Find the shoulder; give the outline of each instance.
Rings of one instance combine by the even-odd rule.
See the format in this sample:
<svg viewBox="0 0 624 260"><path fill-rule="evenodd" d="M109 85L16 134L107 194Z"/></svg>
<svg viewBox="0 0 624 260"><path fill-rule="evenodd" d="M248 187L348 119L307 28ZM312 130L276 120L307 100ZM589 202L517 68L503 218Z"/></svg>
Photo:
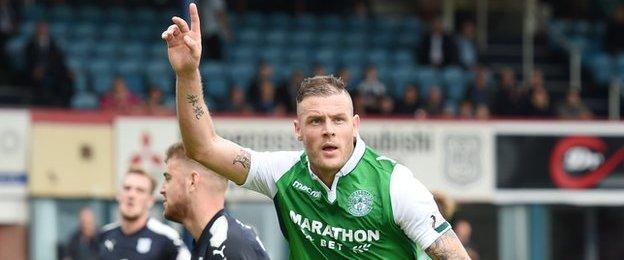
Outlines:
<svg viewBox="0 0 624 260"><path fill-rule="evenodd" d="M115 223L111 223L104 225L101 229L100 234L107 234L121 227L119 222L113 222Z"/></svg>
<svg viewBox="0 0 624 260"><path fill-rule="evenodd" d="M178 243L180 239L179 233L176 230L169 226L164 224L156 219L150 218L147 224L147 228L151 231L156 234L164 237L174 242L174 243Z"/></svg>

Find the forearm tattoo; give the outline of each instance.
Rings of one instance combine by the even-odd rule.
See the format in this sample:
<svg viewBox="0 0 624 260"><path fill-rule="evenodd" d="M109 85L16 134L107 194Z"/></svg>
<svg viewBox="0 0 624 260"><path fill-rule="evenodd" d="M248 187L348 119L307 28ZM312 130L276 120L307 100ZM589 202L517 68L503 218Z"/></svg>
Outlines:
<svg viewBox="0 0 624 260"><path fill-rule="evenodd" d="M234 164L239 163L243 168L248 169L250 168L250 154L248 151L241 149L239 154L234 158L233 163Z"/></svg>
<svg viewBox="0 0 624 260"><path fill-rule="evenodd" d="M199 98L196 96L198 95L188 94L187 97L187 101L192 105L194 114L195 114L196 119L198 119L199 120L205 113L201 105L200 106Z"/></svg>
<svg viewBox="0 0 624 260"><path fill-rule="evenodd" d="M465 250L463 246L451 228L443 234L430 245L425 251L433 260L452 259L470 259Z"/></svg>

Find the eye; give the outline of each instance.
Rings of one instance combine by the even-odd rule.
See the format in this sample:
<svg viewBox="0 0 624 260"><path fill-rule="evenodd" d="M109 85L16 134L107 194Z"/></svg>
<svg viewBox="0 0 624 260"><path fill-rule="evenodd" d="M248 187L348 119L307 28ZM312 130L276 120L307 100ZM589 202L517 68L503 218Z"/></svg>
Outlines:
<svg viewBox="0 0 624 260"><path fill-rule="evenodd" d="M314 118L310 120L310 123L313 125L317 125L321 123L321 120L318 118Z"/></svg>
<svg viewBox="0 0 624 260"><path fill-rule="evenodd" d="M334 122L338 124L341 124L345 122L345 119L343 118L337 118L333 120L335 121Z"/></svg>

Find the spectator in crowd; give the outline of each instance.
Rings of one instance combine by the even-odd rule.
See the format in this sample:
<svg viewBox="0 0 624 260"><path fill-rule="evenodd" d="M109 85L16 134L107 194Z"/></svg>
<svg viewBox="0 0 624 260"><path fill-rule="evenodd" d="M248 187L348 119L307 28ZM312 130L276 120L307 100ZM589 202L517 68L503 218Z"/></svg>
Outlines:
<svg viewBox="0 0 624 260"><path fill-rule="evenodd" d="M426 101L424 105L424 110L429 117L434 116L442 116L444 112L445 108L443 102L442 92L439 86L433 86L429 91L427 100Z"/></svg>
<svg viewBox="0 0 624 260"><path fill-rule="evenodd" d="M516 76L514 72L511 68L503 68L500 73L500 85L496 91L496 97L495 112L497 115L508 116L517 116L526 114L527 101L525 91L518 86L516 80Z"/></svg>
<svg viewBox="0 0 624 260"><path fill-rule="evenodd" d="M471 101L467 100L463 100L465 101L462 101L459 107L459 111L458 116L463 119L470 119L474 117L473 109L473 105Z"/></svg>
<svg viewBox="0 0 624 260"><path fill-rule="evenodd" d="M471 21L465 21L461 26L460 34L457 37L457 48L458 50L460 63L466 68L470 68L474 67L477 63L477 53L475 39L475 24Z"/></svg>
<svg viewBox="0 0 624 260"><path fill-rule="evenodd" d="M113 81L113 85L110 91L105 95L101 98L100 105L101 109L109 110L120 113L128 113L132 112L141 104L141 100L133 93L127 88L125 80L121 77L116 77Z"/></svg>
<svg viewBox="0 0 624 260"><path fill-rule="evenodd" d="M477 252L474 248L473 248L471 240L472 230L471 224L466 220L462 219L456 222L454 226L454 231L456 232L457 236L462 243L466 249L471 259L477 259L479 258Z"/></svg>
<svg viewBox="0 0 624 260"><path fill-rule="evenodd" d="M532 89L528 111L528 115L534 117L544 118L548 118L552 116L552 110L550 104L550 100L548 92L543 88L539 88Z"/></svg>
<svg viewBox="0 0 624 260"><path fill-rule="evenodd" d="M165 105L165 101L164 94L158 86L153 85L148 88L146 99L143 104L142 108L142 112L146 114L157 115L167 115L172 113L172 109L166 106Z"/></svg>
<svg viewBox="0 0 624 260"><path fill-rule="evenodd" d="M454 41L450 34L446 33L443 22L440 18L435 18L431 23L430 32L426 34L419 47L418 59L421 64L436 66L438 67L445 66L457 63L457 53Z"/></svg>
<svg viewBox="0 0 624 260"><path fill-rule="evenodd" d="M532 92L536 90L537 89L545 89L545 82L544 75L543 71L539 69L535 69L532 74L531 77L529 84L530 92Z"/></svg>
<svg viewBox="0 0 624 260"><path fill-rule="evenodd" d="M281 86L278 88L277 95L278 102L280 106L284 107L287 113L295 113L296 105L296 98L298 89L301 83L304 78L304 72L298 69L293 71L289 79L289 80L283 82Z"/></svg>
<svg viewBox="0 0 624 260"><path fill-rule="evenodd" d="M489 106L492 102L491 95L488 84L488 71L485 67L477 68L476 73L475 82L469 87L468 94L468 98L476 105L484 104Z"/></svg>
<svg viewBox="0 0 624 260"><path fill-rule="evenodd" d="M225 106L225 112L239 113L248 115L253 113L253 107L247 103L245 93L243 89L238 86L233 86L229 88L229 102Z"/></svg>
<svg viewBox="0 0 624 260"><path fill-rule="evenodd" d="M227 12L225 1L221 0L201 0L199 8L202 8L202 18L201 22L202 34L203 60L223 60L223 45L224 41L229 42L233 38L228 21Z"/></svg>
<svg viewBox="0 0 624 260"><path fill-rule="evenodd" d="M379 106L378 112L380 115L387 116L392 116L395 108L395 103L393 98L389 96L381 96L378 101L378 108Z"/></svg>
<svg viewBox="0 0 624 260"><path fill-rule="evenodd" d="M322 76L326 74L325 67L320 63L315 63L313 67L312 72L313 76Z"/></svg>
<svg viewBox="0 0 624 260"><path fill-rule="evenodd" d="M265 61L261 61L257 67L256 73L250 85L248 95L248 100L255 100L259 97L260 93L261 84L266 81L272 81L274 73L273 67L269 63Z"/></svg>
<svg viewBox="0 0 624 260"><path fill-rule="evenodd" d="M396 114L403 115L413 115L420 106L418 88L413 84L408 84L405 88L401 99L398 103L395 110Z"/></svg>
<svg viewBox="0 0 624 260"><path fill-rule="evenodd" d="M624 30L624 5L619 5L614 11L607 25L605 36L606 39L604 41L606 50L615 55L620 54L624 49L624 34L622 33Z"/></svg>
<svg viewBox="0 0 624 260"><path fill-rule="evenodd" d="M364 76L364 80L358 85L357 91L360 96L364 99L364 104L367 110L376 110L377 100L386 94L386 86L378 79L377 70L375 66L371 64L366 68Z"/></svg>
<svg viewBox="0 0 624 260"><path fill-rule="evenodd" d="M8 73L8 69L9 59L6 52L6 44L8 40L13 34L17 28L17 15L16 11L9 0L0 0L0 83L8 83L3 81L9 77L4 74Z"/></svg>
<svg viewBox="0 0 624 260"><path fill-rule="evenodd" d="M272 82L267 80L262 82L260 86L260 94L257 100L256 107L255 111L261 113L272 113L276 112L277 104L275 93L275 88Z"/></svg>
<svg viewBox="0 0 624 260"><path fill-rule="evenodd" d="M486 120L490 118L490 110L488 106L484 104L477 104L475 111L475 118L478 120Z"/></svg>
<svg viewBox="0 0 624 260"><path fill-rule="evenodd" d="M593 115L587 106L581 100L579 91L575 89L570 89L567 94L564 102L560 104L557 108L557 114L559 118L564 119L591 119Z"/></svg>
<svg viewBox="0 0 624 260"><path fill-rule="evenodd" d="M350 71L349 71L348 67L344 66L341 66L337 71L337 76L344 82L345 86L346 89L351 90L353 89L353 84Z"/></svg>
<svg viewBox="0 0 624 260"><path fill-rule="evenodd" d="M35 34L26 45L25 52L26 69L35 102L35 105L68 107L73 93L73 88L71 85L71 80L69 71L66 66L63 55L49 32L48 24L44 22L37 23Z"/></svg>
<svg viewBox="0 0 624 260"><path fill-rule="evenodd" d="M62 259L65 260L85 260L92 259L94 255L97 255L98 251L98 246L95 215L90 208L85 207L80 210L79 215L79 229L72 234L68 243Z"/></svg>

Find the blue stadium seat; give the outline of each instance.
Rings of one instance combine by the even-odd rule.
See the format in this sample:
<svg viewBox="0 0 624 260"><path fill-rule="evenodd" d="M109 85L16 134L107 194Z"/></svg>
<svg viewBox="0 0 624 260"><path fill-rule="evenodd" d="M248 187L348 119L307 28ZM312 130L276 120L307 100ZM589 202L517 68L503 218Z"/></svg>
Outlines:
<svg viewBox="0 0 624 260"><path fill-rule="evenodd" d="M117 23L126 23L132 16L128 10L124 8L116 6L115 7L111 7L108 11L108 13L107 17L110 22ZM167 16L170 17L172 16Z"/></svg>
<svg viewBox="0 0 624 260"><path fill-rule="evenodd" d="M255 65L251 63L247 62L242 62L240 63L232 63L228 69L229 75L230 80L236 85L242 88L248 88L253 76L255 72Z"/></svg>
<svg viewBox="0 0 624 260"><path fill-rule="evenodd" d="M25 62L25 48L27 43L29 39L27 35L20 35L12 38L7 42L5 48L7 49L1 51L6 51L6 54L10 57L11 65L18 70L24 69L26 65Z"/></svg>
<svg viewBox="0 0 624 260"><path fill-rule="evenodd" d="M411 16L413 17L408 17L404 19L403 19L401 31L403 33L413 33L418 34L422 33L422 26L420 20L416 17Z"/></svg>
<svg viewBox="0 0 624 260"><path fill-rule="evenodd" d="M316 41L315 45L324 48L332 48L336 49L341 47L342 33L338 31L333 31L328 30L318 33L314 40Z"/></svg>
<svg viewBox="0 0 624 260"><path fill-rule="evenodd" d="M397 44L399 48L416 48L419 43L420 43L421 39L420 34L414 33L402 33L401 35L400 33L398 40L398 44Z"/></svg>
<svg viewBox="0 0 624 260"><path fill-rule="evenodd" d="M613 61L610 55L603 53L598 53L589 59L588 64L593 75L594 79L598 84L603 86L607 86L612 77L613 71Z"/></svg>
<svg viewBox="0 0 624 260"><path fill-rule="evenodd" d="M237 35L237 39L241 44L252 45L256 45L261 46L263 43L262 34L260 31L253 29L246 29L242 31Z"/></svg>
<svg viewBox="0 0 624 260"><path fill-rule="evenodd" d="M285 13L277 13L270 15L268 19L269 21L268 25L268 29L275 30L287 30L292 27L293 22L291 16Z"/></svg>
<svg viewBox="0 0 624 260"><path fill-rule="evenodd" d="M208 79L204 80L204 89L206 94L214 100L218 102L227 102L228 90L228 83L226 79L224 78L216 78L212 79Z"/></svg>
<svg viewBox="0 0 624 260"><path fill-rule="evenodd" d="M251 46L240 46L240 47L232 49L229 55L230 55L230 61L235 62L248 62L255 63L257 60L257 55L259 54L256 48Z"/></svg>
<svg viewBox="0 0 624 260"><path fill-rule="evenodd" d="M119 51L119 47L120 49L119 43L112 41L103 41L99 43L98 42L97 48L93 48L93 53L96 58L115 58Z"/></svg>
<svg viewBox="0 0 624 260"><path fill-rule="evenodd" d="M78 90L79 91L85 91L89 89L90 89L88 82L88 78L86 72L85 74L84 69L73 69L74 81L74 89Z"/></svg>
<svg viewBox="0 0 624 260"><path fill-rule="evenodd" d="M121 43L121 45L119 45L120 55L126 59L144 60L145 56L146 56L145 49L144 45L140 42L134 41L128 41L130 42ZM162 50L166 52L166 48L162 48L164 49Z"/></svg>
<svg viewBox="0 0 624 260"><path fill-rule="evenodd" d="M168 56L167 51L166 43L162 42L156 42L158 43L149 44L151 45L145 47L149 48L147 50L147 57L151 59L167 59Z"/></svg>
<svg viewBox="0 0 624 260"><path fill-rule="evenodd" d="M344 30L345 28L345 23L342 18L342 17L336 14L332 14L330 15L326 15L321 17L318 23L318 28L323 31L337 31L339 32Z"/></svg>
<svg viewBox="0 0 624 260"><path fill-rule="evenodd" d="M51 21L72 22L75 18L73 14L75 13L70 6L63 4L56 4L51 7L47 14L47 21Z"/></svg>
<svg viewBox="0 0 624 260"><path fill-rule="evenodd" d="M260 54L260 58L263 60L268 62L272 64L278 63L282 63L285 59L284 57L285 53L283 50L283 47L277 46L270 46L268 47L263 49L263 50Z"/></svg>
<svg viewBox="0 0 624 260"><path fill-rule="evenodd" d="M396 33L400 31L401 29L402 22L400 19L391 17L380 17L376 19L375 18L373 24L373 28L376 33L384 32L385 33Z"/></svg>
<svg viewBox="0 0 624 260"><path fill-rule="evenodd" d="M308 31L301 30L295 32L290 35L291 39L291 45L300 47L304 47L313 45L314 38L314 34L312 32Z"/></svg>
<svg viewBox="0 0 624 260"><path fill-rule="evenodd" d="M420 67L416 72L416 79L418 87L420 92L423 96L427 96L430 89L435 86L440 86L440 82L441 83L438 70L434 67L427 66L425 67Z"/></svg>
<svg viewBox="0 0 624 260"><path fill-rule="evenodd" d="M145 72L147 76L147 80L149 85L155 85L161 88L164 93L171 93L173 89L173 73L167 59L153 59L148 62L145 69Z"/></svg>
<svg viewBox="0 0 624 260"><path fill-rule="evenodd" d="M406 66L398 66L393 69L392 74L392 80L393 90L392 94L396 97L400 97L403 93L404 89L406 85L414 82L416 73L414 67Z"/></svg>
<svg viewBox="0 0 624 260"><path fill-rule="evenodd" d="M589 22L584 20L577 20L573 22L572 23L572 33L575 35L583 36L587 36L591 31L591 26Z"/></svg>
<svg viewBox="0 0 624 260"><path fill-rule="evenodd" d="M132 17L136 25L147 25L152 24L156 22L159 14L157 14L155 10L148 8L138 8L137 10L133 11L133 13Z"/></svg>
<svg viewBox="0 0 624 260"><path fill-rule="evenodd" d="M97 96L92 93L85 91L79 91L75 94L74 94L71 100L71 105L73 109L84 110L90 110L98 108L98 101Z"/></svg>
<svg viewBox="0 0 624 260"><path fill-rule="evenodd" d="M370 22L368 19L355 16L351 16L346 19L345 24L346 22L346 30L350 32L363 32L367 30L369 26Z"/></svg>
<svg viewBox="0 0 624 260"><path fill-rule="evenodd" d="M451 100L455 102L459 102L465 97L466 93L466 82L462 68L456 67L447 67L442 72L442 78L444 82L444 90L446 94L447 99Z"/></svg>
<svg viewBox="0 0 624 260"><path fill-rule="evenodd" d="M373 35L372 34L371 42L374 47L383 48L389 49L390 48L395 46L398 41L398 35L397 33L387 32L378 32Z"/></svg>
<svg viewBox="0 0 624 260"><path fill-rule="evenodd" d="M44 7L39 4L31 4L23 7L22 12L23 17L25 21L33 21L42 20L44 16Z"/></svg>
<svg viewBox="0 0 624 260"><path fill-rule="evenodd" d="M123 39L124 31L122 24L118 23L109 23L102 25L100 28L101 36L106 39L115 40L119 40Z"/></svg>
<svg viewBox="0 0 624 260"><path fill-rule="evenodd" d="M29 37L33 36L35 32L36 23L33 21L24 21L18 28L20 36Z"/></svg>
<svg viewBox="0 0 624 260"><path fill-rule="evenodd" d="M373 50L369 50L367 62L375 64L379 66L381 66L385 65L390 62L390 56L388 52L384 49L371 49Z"/></svg>
<svg viewBox="0 0 624 260"><path fill-rule="evenodd" d="M93 88L96 93L101 94L109 90L111 86L114 74L113 65L111 60L105 59L97 59L93 60L87 64L87 69L88 69Z"/></svg>
<svg viewBox="0 0 624 260"><path fill-rule="evenodd" d="M367 47L369 40L366 34L361 32L350 32L346 34L345 34L343 39L344 41L344 46L347 48L363 48Z"/></svg>
<svg viewBox="0 0 624 260"><path fill-rule="evenodd" d="M243 29L249 29L257 31L266 29L266 21L268 20L266 16L260 13L254 12L246 12L245 14L241 16Z"/></svg>
<svg viewBox="0 0 624 260"><path fill-rule="evenodd" d="M309 31L314 30L317 28L317 24L318 22L315 16L308 14L303 14L305 15L300 15L296 17L295 16L294 22L296 30L301 31L299 30Z"/></svg>
<svg viewBox="0 0 624 260"><path fill-rule="evenodd" d="M80 24L74 26L76 27L73 27L73 32L72 37L75 39L83 40L94 39L98 31L98 28L91 24L86 23L82 23Z"/></svg>
<svg viewBox="0 0 624 260"><path fill-rule="evenodd" d="M70 33L70 29L68 25L68 23L62 22L53 22L55 23L51 23L49 27L51 35L57 40L62 39L64 40L69 38Z"/></svg>
<svg viewBox="0 0 624 260"><path fill-rule="evenodd" d="M207 62L203 64L202 64L200 68L201 73L202 77L208 80L223 78L226 78L225 69L223 64L219 62Z"/></svg>
<svg viewBox="0 0 624 260"><path fill-rule="evenodd" d="M100 8L93 6L83 6L78 8L77 13L77 14L82 22L86 22L94 24L97 24L102 22L105 20L106 16L102 8Z"/></svg>
<svg viewBox="0 0 624 260"><path fill-rule="evenodd" d="M362 49L348 49L338 54L342 57L340 57L342 63L348 66L355 65L362 67L366 61L365 58L366 52Z"/></svg>
<svg viewBox="0 0 624 260"><path fill-rule="evenodd" d="M397 50L392 54L393 56L393 61L395 65L400 66L415 66L416 64L415 60L414 59L414 55L413 50L409 49L405 48L407 49L401 49Z"/></svg>
<svg viewBox="0 0 624 260"><path fill-rule="evenodd" d="M287 51L287 55L286 60L291 63L303 62L307 62L309 61L308 56L308 50L304 48L294 48L296 49L291 49Z"/></svg>
<svg viewBox="0 0 624 260"><path fill-rule="evenodd" d="M68 55L73 58L78 58L85 59L90 57L92 53L94 42L90 40L85 40L81 41L73 41L68 44L68 46L65 51L67 55Z"/></svg>
<svg viewBox="0 0 624 260"><path fill-rule="evenodd" d="M323 48L319 49L314 52L314 56L313 58L315 62L319 62L325 64L335 63L339 62L339 57L337 56L337 52L332 48Z"/></svg>
<svg viewBox="0 0 624 260"><path fill-rule="evenodd" d="M274 30L267 32L265 36L266 36L265 41L268 47L269 46L283 46L287 45L288 41L288 32L284 30Z"/></svg>

